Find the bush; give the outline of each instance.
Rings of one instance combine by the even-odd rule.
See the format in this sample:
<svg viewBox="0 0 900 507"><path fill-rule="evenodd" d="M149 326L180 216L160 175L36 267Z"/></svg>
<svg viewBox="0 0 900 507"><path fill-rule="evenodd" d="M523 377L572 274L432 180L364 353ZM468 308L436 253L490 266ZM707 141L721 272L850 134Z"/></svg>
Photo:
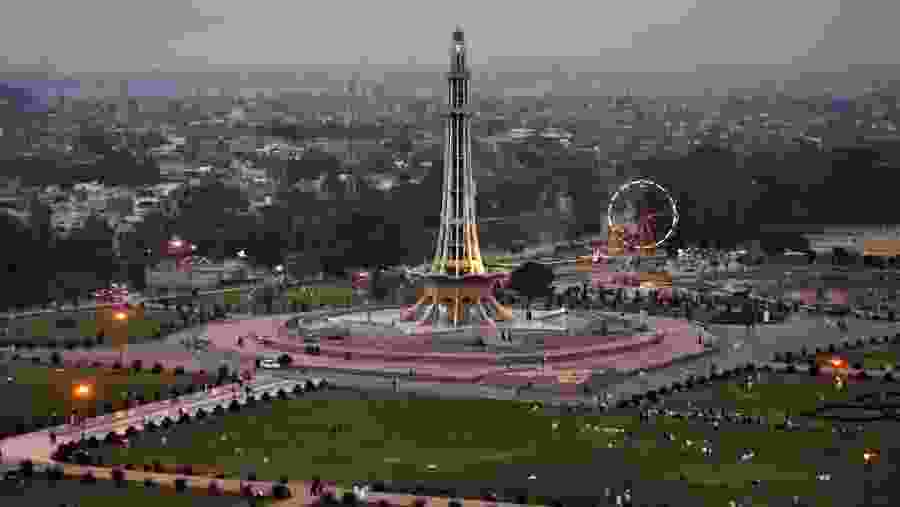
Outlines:
<svg viewBox="0 0 900 507"><path fill-rule="evenodd" d="M82 477L81 482L81 483L86 484L96 484L97 480L93 473L91 471L86 471Z"/></svg>
<svg viewBox="0 0 900 507"><path fill-rule="evenodd" d="M289 488L284 484L279 483L274 486L272 491L273 495L276 499L285 499L291 497L291 493Z"/></svg>
<svg viewBox="0 0 900 507"><path fill-rule="evenodd" d="M123 470L116 467L111 473L112 479L115 483L117 487L121 488L125 486L125 474Z"/></svg>
<svg viewBox="0 0 900 507"><path fill-rule="evenodd" d="M187 489L187 479L183 478L176 478L174 481L174 485L176 492L182 493L186 491Z"/></svg>
<svg viewBox="0 0 900 507"><path fill-rule="evenodd" d="M19 470L21 474L25 477L32 477L34 473L34 466L31 460L25 459L27 460L22 460L19 464Z"/></svg>
<svg viewBox="0 0 900 507"><path fill-rule="evenodd" d="M159 362L155 362L151 370L152 374L161 374L163 371L163 367L161 363Z"/></svg>

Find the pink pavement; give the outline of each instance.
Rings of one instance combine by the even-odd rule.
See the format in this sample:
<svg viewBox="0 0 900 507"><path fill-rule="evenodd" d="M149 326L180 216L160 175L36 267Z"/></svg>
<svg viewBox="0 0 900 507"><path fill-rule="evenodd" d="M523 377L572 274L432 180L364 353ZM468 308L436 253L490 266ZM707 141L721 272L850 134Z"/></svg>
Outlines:
<svg viewBox="0 0 900 507"><path fill-rule="evenodd" d="M545 363L555 373L545 373L538 367L511 370L498 364L498 354L482 352L445 353L432 351L428 336L353 336L333 342L322 341L319 355L306 354L304 345L289 339L277 330L288 318L261 319L232 321L210 326L208 336L217 348L238 351L247 362L261 354L284 353L291 356L295 367L322 368L343 370L388 372L402 374L415 370L416 379L426 381L484 383L517 385L532 382L536 384L559 384L558 370L587 372L597 369L613 369L630 370L663 366L678 358L703 352L704 347L697 342L697 333L688 322L664 318L653 318L657 332L634 337L566 336L547 337L550 347L544 353ZM271 343L264 346L252 340L245 340L243 348L237 346L237 336L251 333L270 338ZM589 380L589 375L579 374L576 384Z"/></svg>

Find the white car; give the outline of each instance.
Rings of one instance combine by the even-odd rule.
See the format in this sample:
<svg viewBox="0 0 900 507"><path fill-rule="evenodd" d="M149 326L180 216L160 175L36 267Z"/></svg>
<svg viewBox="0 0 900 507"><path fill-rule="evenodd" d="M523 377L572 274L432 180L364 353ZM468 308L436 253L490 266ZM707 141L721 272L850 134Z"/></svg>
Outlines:
<svg viewBox="0 0 900 507"><path fill-rule="evenodd" d="M260 367L266 369L280 369L281 367L280 363L274 359L265 359L260 362Z"/></svg>

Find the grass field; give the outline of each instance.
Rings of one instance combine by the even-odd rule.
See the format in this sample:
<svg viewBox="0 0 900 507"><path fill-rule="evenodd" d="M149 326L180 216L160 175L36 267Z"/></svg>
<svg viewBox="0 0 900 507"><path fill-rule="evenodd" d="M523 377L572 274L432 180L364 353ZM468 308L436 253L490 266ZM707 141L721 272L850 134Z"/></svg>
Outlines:
<svg viewBox="0 0 900 507"><path fill-rule="evenodd" d="M172 385L184 386L191 383L191 376L176 376L171 374L135 373L131 370L123 370L119 373L97 369L60 369L20 364L7 364L0 367L3 379L11 375L15 382L0 384L0 394L6 402L0 406L0 431L11 431L11 427L24 420L49 416L54 412L59 416L66 416L74 408L90 413L106 402L121 404L127 390L152 400L157 392L165 396ZM72 391L77 383L89 383L94 386L92 401L73 401ZM143 365L147 369L153 365Z"/></svg>
<svg viewBox="0 0 900 507"><path fill-rule="evenodd" d="M17 485L13 483L0 482L0 503L5 507L21 507L44 506L51 507L66 503L83 507L118 507L124 505L131 507L156 507L163 504L169 507L231 507L246 506L247 502L239 497L229 496L211 497L202 492L177 493L171 488L145 488L142 484L130 483L124 488L118 488L110 481L99 480L95 485L83 484L75 480L67 480L52 482L42 478L35 478L23 485ZM272 503L270 499L264 499L256 505L268 505Z"/></svg>
<svg viewBox="0 0 900 507"><path fill-rule="evenodd" d="M893 368L900 364L900 352L895 349L891 349L887 350L866 351L862 362L865 369L881 369L885 367L889 367Z"/></svg>
<svg viewBox="0 0 900 507"><path fill-rule="evenodd" d="M5 340L13 340L32 339L45 342L51 340L61 343L67 340L76 340L96 337L98 328L94 312L81 312L72 316L57 319L50 317L32 317L14 320L8 323L9 331ZM178 318L177 314L172 311L168 312L158 311L144 319L136 319L128 322L128 335L136 339L144 339L152 337L160 330L163 322L175 322Z"/></svg>
<svg viewBox="0 0 900 507"><path fill-rule="evenodd" d="M444 400L298 399L274 404L264 410L184 427L169 436L169 447L161 448L152 436L128 449L109 448L104 451L110 463L149 464L153 462L218 465L234 478L251 468L262 479L276 479L283 474L304 479L318 475L346 484L359 480L403 482L480 483L492 486L504 467L541 470L577 466L587 470L607 470L611 478L630 469L633 478L654 481L681 481L702 497L721 498L722 502L749 491L752 478L767 481L770 493L783 497L795 494L819 498L820 488L814 477L822 462L817 452L829 445L833 437L830 432L778 433L764 427L734 428L712 433L707 425L664 418L653 424L640 424L636 417L602 415L557 417L516 404L484 400ZM702 456L698 449L670 443L661 438L665 430L694 441L710 440L717 451L712 458ZM736 465L737 457L746 447L753 447L761 458L754 463ZM843 465L852 466L860 456L854 448L835 459ZM625 445L621 431L633 431L632 443ZM561 487L572 477L556 480ZM341 425L335 433L330 428L339 421Z"/></svg>

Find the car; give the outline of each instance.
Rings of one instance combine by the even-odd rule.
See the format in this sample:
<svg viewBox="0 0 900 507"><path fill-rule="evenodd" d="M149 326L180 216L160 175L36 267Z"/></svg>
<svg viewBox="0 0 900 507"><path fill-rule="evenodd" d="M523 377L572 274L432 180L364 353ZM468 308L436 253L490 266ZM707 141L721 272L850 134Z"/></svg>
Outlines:
<svg viewBox="0 0 900 507"><path fill-rule="evenodd" d="M281 369L281 364L277 360L273 359L265 359L260 362L260 367L266 369Z"/></svg>

